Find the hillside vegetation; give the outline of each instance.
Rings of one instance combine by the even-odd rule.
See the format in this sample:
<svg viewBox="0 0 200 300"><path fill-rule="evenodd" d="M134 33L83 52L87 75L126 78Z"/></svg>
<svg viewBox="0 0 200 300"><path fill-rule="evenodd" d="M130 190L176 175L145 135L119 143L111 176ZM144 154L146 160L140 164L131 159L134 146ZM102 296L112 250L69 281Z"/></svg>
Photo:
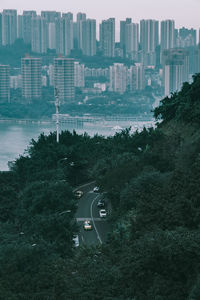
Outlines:
<svg viewBox="0 0 200 300"><path fill-rule="evenodd" d="M1 234L0 257L0 293L2 299L76 299L167 300L200 300L200 141L200 75L196 75L192 84L185 83L181 91L163 99L159 107L154 110L155 118L159 121L156 128L145 129L140 133L131 134L129 128L112 137L80 135L66 131L61 133L59 145L56 141L56 136L53 132L48 136L40 135L37 141L32 140L25 154L17 160L11 172L0 173L0 210ZM72 237L79 230L74 220L77 203L73 196L72 187L94 178L102 190L106 191L112 205L112 213L110 220L112 229L105 244L97 247L73 249ZM66 210L70 210L71 214L59 214Z"/></svg>

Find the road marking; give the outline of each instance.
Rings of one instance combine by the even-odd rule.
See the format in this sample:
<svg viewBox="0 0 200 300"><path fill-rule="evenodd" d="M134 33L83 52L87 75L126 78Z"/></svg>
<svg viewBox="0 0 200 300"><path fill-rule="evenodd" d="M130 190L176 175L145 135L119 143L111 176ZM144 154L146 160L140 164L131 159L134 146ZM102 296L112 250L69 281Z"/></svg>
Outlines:
<svg viewBox="0 0 200 300"><path fill-rule="evenodd" d="M83 244L84 242L84 238L82 234L81 237Z"/></svg>
<svg viewBox="0 0 200 300"><path fill-rule="evenodd" d="M93 219L90 217L86 217L82 218L76 218L77 223L78 222L87 221L85 220L92 221L94 220L95 221L106 221L106 219L104 218L93 218Z"/></svg>
<svg viewBox="0 0 200 300"><path fill-rule="evenodd" d="M73 189L73 192L75 192L75 191L85 187L94 183L96 182L94 181L87 183L83 185L76 187L78 188Z"/></svg>
<svg viewBox="0 0 200 300"><path fill-rule="evenodd" d="M95 201L100 195L97 195L93 200L90 207L91 216L94 226L97 236L100 242L101 245L102 243L102 241L99 234L97 229L95 223L93 216L93 212L92 211L93 205Z"/></svg>

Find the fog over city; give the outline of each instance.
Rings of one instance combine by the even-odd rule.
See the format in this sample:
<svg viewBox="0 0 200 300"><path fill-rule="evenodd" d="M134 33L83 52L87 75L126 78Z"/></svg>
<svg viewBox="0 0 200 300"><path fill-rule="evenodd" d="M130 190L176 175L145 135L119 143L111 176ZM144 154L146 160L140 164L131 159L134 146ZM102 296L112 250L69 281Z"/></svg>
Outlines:
<svg viewBox="0 0 200 300"><path fill-rule="evenodd" d="M103 0L99 1L95 0L85 0L63 1L65 0L53 1L43 0L29 1L23 0L19 1L13 0L1 0L0 9L10 9L14 8L18 10L18 13L22 13L23 10L37 10L38 14L42 10L54 10L66 12L70 11L75 14L78 12L85 12L89 18L95 18L99 22L105 18L114 17L118 20L128 17L132 17L135 23L142 19L155 19L159 20L168 19L175 19L177 28L182 26L199 28L199 22L200 0L167 0L169 1L161 0L126 0L122 1L110 0Z"/></svg>

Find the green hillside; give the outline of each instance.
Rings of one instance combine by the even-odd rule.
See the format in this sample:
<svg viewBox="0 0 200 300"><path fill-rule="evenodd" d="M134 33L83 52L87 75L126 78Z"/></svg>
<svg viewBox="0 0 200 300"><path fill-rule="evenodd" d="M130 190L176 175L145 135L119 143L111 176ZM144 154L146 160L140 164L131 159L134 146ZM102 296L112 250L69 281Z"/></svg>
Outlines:
<svg viewBox="0 0 200 300"><path fill-rule="evenodd" d="M156 108L154 114L158 121L157 128L145 129L140 133L131 134L129 129L116 133L114 137L80 135L66 131L61 133L59 145L56 142L56 136L54 132L47 136L41 134L37 141L32 141L27 150L26 154L17 160L11 172L0 173L0 210L1 234L0 257L0 292L2 299L85 299L170 300L200 300L200 154L200 74L194 76L194 80L192 84L185 83L181 91L162 100L160 107ZM78 230L74 217L76 209L76 201L73 196L72 187L94 179L108 197L112 205L112 213L110 217L111 229L107 243L97 247L81 247L76 252L72 248L72 237ZM72 214L66 216L58 214L62 211L71 209ZM65 157L74 164L63 164Z"/></svg>

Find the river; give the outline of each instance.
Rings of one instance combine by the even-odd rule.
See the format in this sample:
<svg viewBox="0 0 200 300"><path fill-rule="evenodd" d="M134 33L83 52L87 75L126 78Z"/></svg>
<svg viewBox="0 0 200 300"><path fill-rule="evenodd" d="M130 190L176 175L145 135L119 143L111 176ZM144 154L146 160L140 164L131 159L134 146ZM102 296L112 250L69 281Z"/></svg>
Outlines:
<svg viewBox="0 0 200 300"><path fill-rule="evenodd" d="M18 158L19 156L24 154L26 150L30 143L31 139L37 139L41 132L47 135L50 133L49 132L55 131L55 122L39 122L9 121L0 121L0 171L4 171L8 170L8 161L12 161ZM64 130L75 131L80 134L87 132L90 136L94 136L94 134L97 134L105 136L110 136L122 130L131 126L133 132L137 130L141 131L143 127L152 127L154 124L153 120L134 120L130 119L110 120L103 119L92 122L88 121L81 121L69 123L60 123L60 130Z"/></svg>

